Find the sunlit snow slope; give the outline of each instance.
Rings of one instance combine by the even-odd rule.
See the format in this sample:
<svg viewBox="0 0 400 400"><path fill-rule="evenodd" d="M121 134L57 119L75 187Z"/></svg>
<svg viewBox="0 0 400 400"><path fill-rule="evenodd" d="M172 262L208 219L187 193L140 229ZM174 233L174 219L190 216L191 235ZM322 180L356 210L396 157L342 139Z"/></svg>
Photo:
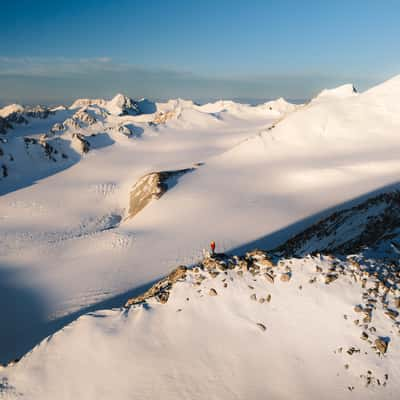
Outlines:
<svg viewBox="0 0 400 400"><path fill-rule="evenodd" d="M211 239L216 240L219 250L254 248L255 244L265 247L275 246L323 214L327 209L397 182L400 170L398 133L400 129L400 77L395 78L359 95L348 89L333 90L307 105L295 107L279 102L253 107L224 102L201 106L180 99L158 105L147 114L140 112L141 102L128 102L122 95L111 101L82 101L71 109L59 110L50 116L52 124L45 127L46 118L16 125L14 130L7 130L8 143L2 144L5 153L12 152L17 140L49 130L54 123L69 120L66 129L50 139L62 141L68 152L67 165L51 174L36 174L37 161L30 163L9 168L9 175L0 181L5 193L0 199L1 220L0 237L3 291L19 299L18 308L36 317L30 320L7 313L10 329L4 331L5 340L14 337L22 338L14 349L3 350L4 358L16 356L31 348L46 333L53 332L57 323L64 324L66 316L163 276L173 265L194 263ZM152 201L133 218L126 218L131 189L141 176L154 171L168 171L192 167L198 162L205 162L192 172L179 178L159 200ZM32 178L21 185L15 179L27 166ZM82 138L89 143L89 152L83 152Z"/></svg>

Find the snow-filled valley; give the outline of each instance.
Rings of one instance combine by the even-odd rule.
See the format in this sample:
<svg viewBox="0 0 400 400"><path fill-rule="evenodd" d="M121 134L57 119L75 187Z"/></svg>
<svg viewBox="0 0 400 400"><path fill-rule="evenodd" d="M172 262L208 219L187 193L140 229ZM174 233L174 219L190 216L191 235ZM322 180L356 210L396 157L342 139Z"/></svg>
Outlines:
<svg viewBox="0 0 400 400"><path fill-rule="evenodd" d="M118 95L111 99L79 99L68 107L24 107L12 104L0 110L0 299L4 309L0 334L0 362L9 365L0 370L0 397L39 399L178 398L203 399L262 398L287 399L397 398L400 391L399 344L400 275L398 256L400 252L399 181L400 165L400 75L365 92L357 93L351 84L324 91L306 105L292 105L281 99L256 106L223 101L201 105L180 99L159 103ZM217 243L217 256L203 254L212 239ZM180 265L185 265L178 277L161 280Z"/></svg>

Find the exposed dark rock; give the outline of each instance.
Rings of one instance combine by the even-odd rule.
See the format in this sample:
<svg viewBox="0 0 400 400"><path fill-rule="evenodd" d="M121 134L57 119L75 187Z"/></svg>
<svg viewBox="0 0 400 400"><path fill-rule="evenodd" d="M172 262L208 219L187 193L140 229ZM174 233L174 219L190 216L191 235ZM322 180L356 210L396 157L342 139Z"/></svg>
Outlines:
<svg viewBox="0 0 400 400"><path fill-rule="evenodd" d="M263 323L258 322L256 325L263 331L266 331L267 328L266 327Z"/></svg>
<svg viewBox="0 0 400 400"><path fill-rule="evenodd" d="M48 117L50 115L55 113L51 111L46 107L39 105L38 106L30 107L31 108L26 108L24 114L29 117L35 118L39 118L44 119Z"/></svg>
<svg viewBox="0 0 400 400"><path fill-rule="evenodd" d="M291 274L289 273L284 273L280 275L280 280L283 282L288 282L291 278Z"/></svg>
<svg viewBox="0 0 400 400"><path fill-rule="evenodd" d="M381 354L385 354L387 352L388 346L388 341L383 338L380 337L375 340L375 345L377 349Z"/></svg>
<svg viewBox="0 0 400 400"><path fill-rule="evenodd" d="M80 152L84 154L85 153L89 152L90 148L90 143L85 139L84 135L78 133L74 133L72 137L76 144Z"/></svg>

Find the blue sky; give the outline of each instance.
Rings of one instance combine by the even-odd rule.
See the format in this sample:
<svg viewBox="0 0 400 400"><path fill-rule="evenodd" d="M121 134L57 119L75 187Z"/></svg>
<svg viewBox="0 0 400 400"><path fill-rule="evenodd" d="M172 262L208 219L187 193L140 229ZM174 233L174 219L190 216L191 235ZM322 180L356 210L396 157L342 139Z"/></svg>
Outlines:
<svg viewBox="0 0 400 400"><path fill-rule="evenodd" d="M13 2L1 0L2 23L0 27L0 102L66 102L76 97L109 96L120 91L135 97L168 98L177 96L198 99L227 98L266 99L282 95L288 98L308 98L323 88L350 82L363 89L392 76L400 73L400 1L394 0L301 1L185 0L57 1L21 0Z"/></svg>

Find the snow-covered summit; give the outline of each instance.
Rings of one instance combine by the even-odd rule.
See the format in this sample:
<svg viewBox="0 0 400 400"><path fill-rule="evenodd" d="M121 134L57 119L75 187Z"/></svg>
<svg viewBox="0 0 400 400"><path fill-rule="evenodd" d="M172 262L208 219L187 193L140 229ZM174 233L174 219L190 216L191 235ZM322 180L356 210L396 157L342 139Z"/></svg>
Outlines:
<svg viewBox="0 0 400 400"><path fill-rule="evenodd" d="M0 117L5 118L6 118L13 114L19 114L23 113L25 109L24 108L22 105L18 104L10 104L0 109Z"/></svg>
<svg viewBox="0 0 400 400"><path fill-rule="evenodd" d="M294 104L290 103L283 98L281 97L275 100L269 101L259 106L259 107L272 111L276 111L282 114L283 115L292 112L298 107Z"/></svg>
<svg viewBox="0 0 400 400"><path fill-rule="evenodd" d="M78 99L73 102L69 108L72 109L80 108L94 105L104 107L107 105L107 100L101 99L95 99L81 98L83 99Z"/></svg>
<svg viewBox="0 0 400 400"><path fill-rule="evenodd" d="M137 103L130 98L122 94L117 94L113 99L108 102L107 107L108 111L113 115L136 115L140 112L138 108Z"/></svg>
<svg viewBox="0 0 400 400"><path fill-rule="evenodd" d="M70 107L70 109L82 108L90 106L97 106L106 110L112 115L136 115L141 111L139 111L137 103L127 96L119 93L110 100L98 99L79 99L73 102L73 103Z"/></svg>
<svg viewBox="0 0 400 400"><path fill-rule="evenodd" d="M357 89L351 84L345 84L338 87L331 89L325 89L320 92L312 101L319 101L323 100L325 101L331 99L343 99L357 95L358 93Z"/></svg>

